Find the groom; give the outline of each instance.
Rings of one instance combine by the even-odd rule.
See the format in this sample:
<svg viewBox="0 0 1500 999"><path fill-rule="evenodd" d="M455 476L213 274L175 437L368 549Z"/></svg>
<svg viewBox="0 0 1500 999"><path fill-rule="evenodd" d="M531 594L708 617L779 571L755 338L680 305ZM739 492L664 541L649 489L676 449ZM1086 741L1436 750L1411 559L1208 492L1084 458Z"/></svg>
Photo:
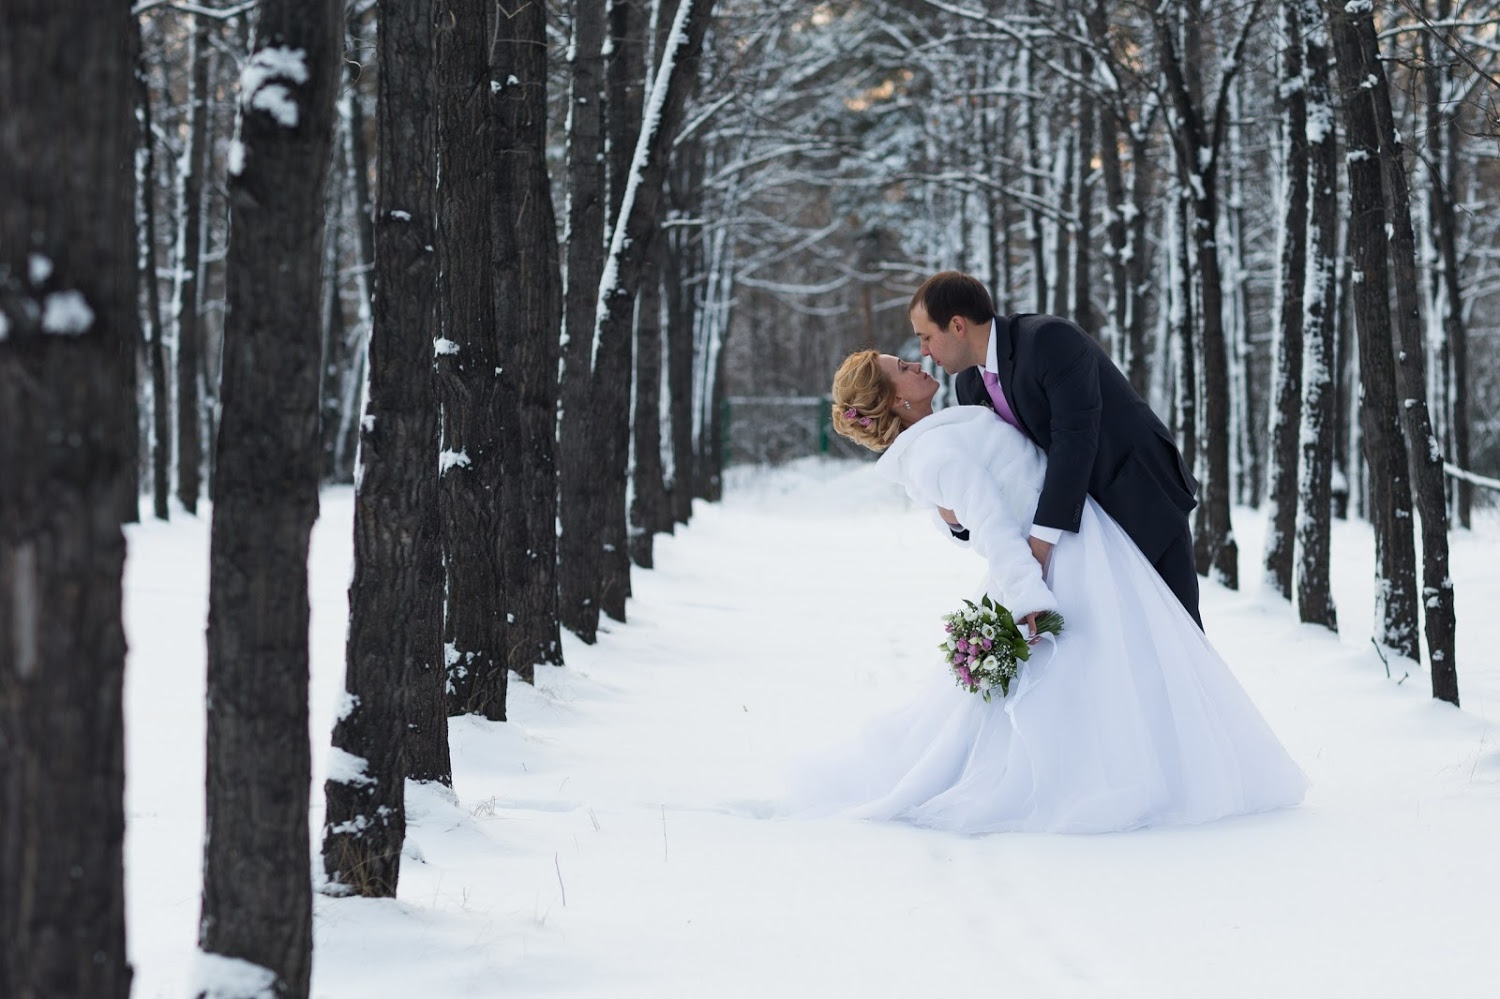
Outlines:
<svg viewBox="0 0 1500 999"><path fill-rule="evenodd" d="M972 276L948 270L928 278L910 299L909 315L923 353L955 378L959 403L986 405L1037 443L1049 457L1030 539L1033 553L1045 569L1050 552L1063 533L1078 531L1085 495L1091 495L1126 531L1200 627L1198 586L1187 514L1194 508L1197 485L1165 427L1091 336L1069 320L1037 313L998 317L986 287Z"/></svg>

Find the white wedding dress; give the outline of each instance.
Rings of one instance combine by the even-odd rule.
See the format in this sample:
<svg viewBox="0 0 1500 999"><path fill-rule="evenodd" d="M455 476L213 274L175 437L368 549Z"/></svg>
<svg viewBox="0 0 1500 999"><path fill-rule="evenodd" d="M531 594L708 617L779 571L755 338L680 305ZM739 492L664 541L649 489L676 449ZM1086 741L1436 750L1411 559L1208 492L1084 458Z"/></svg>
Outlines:
<svg viewBox="0 0 1500 999"><path fill-rule="evenodd" d="M871 725L855 743L801 768L791 792L797 810L909 821L917 825L970 833L1001 831L1102 832L1165 824L1195 823L1294 804L1302 799L1307 783L1225 664L1130 538L1092 499L1087 500L1079 532L1065 534L1052 553L1045 581L1026 541L1042 481L1045 457L1034 444L983 406L945 408L906 430L880 459L877 468L925 508L948 507L970 531L970 543L988 562L984 591L1017 614L1056 608L1066 624L1055 644L1041 642L1004 699L996 691L990 702L959 687L937 659L935 624L933 676L909 707Z"/></svg>

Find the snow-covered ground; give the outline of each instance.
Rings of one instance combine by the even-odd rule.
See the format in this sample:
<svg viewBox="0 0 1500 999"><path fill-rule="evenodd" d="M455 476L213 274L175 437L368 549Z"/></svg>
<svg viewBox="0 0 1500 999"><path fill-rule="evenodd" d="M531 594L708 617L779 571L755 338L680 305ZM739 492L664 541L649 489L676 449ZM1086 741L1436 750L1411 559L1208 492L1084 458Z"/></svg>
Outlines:
<svg viewBox="0 0 1500 999"><path fill-rule="evenodd" d="M1095 836L958 836L890 824L772 817L785 768L873 713L900 702L936 664L937 620L977 583L980 568L866 464L806 461L778 470L735 469L722 504L698 504L692 525L657 541L657 569L635 572L628 624L608 623L594 647L565 636L567 665L511 687L510 723L454 720L454 792L411 785L408 841L398 900L316 898L315 997L684 997L1004 995L1018 997L1485 996L1500 980L1500 754L1491 728L1500 711L1500 518L1454 536L1461 711L1434 701L1421 666L1393 659L1390 678L1370 643L1372 543L1363 524L1336 524L1334 572L1343 636L1296 624L1292 610L1257 584L1262 522L1254 511L1236 510L1244 590L1204 589L1208 633L1314 784L1302 808L1200 826ZM199 902L207 520L131 527L127 570L128 914L136 997L190 995ZM342 674L352 495L328 491L313 539L313 845L321 820L323 763Z"/></svg>

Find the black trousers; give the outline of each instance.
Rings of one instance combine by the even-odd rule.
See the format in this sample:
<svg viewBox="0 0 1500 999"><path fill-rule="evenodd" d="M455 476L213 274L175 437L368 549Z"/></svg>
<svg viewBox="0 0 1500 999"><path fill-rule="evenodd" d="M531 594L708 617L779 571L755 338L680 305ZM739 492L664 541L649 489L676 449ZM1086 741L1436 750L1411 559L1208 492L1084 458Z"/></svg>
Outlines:
<svg viewBox="0 0 1500 999"><path fill-rule="evenodd" d="M1203 627L1199 610L1199 583L1194 561L1191 534L1185 527L1183 532L1152 565L1199 627Z"/></svg>

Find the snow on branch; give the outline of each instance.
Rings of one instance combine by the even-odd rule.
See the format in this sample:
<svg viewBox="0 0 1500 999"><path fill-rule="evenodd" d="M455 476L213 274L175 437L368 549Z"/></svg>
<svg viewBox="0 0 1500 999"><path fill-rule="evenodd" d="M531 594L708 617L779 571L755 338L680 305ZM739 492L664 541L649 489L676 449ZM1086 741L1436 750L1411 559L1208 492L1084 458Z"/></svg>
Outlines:
<svg viewBox="0 0 1500 999"><path fill-rule="evenodd" d="M1444 462L1444 472L1449 476L1488 489L1500 491L1500 479L1486 477L1460 468L1452 463Z"/></svg>
<svg viewBox="0 0 1500 999"><path fill-rule="evenodd" d="M590 369L596 368L605 321L609 313L609 300L616 292L619 281L619 261L626 247L628 223L633 211L643 173L649 159L652 142L661 126L662 113L668 97L668 86L677 63L679 51L687 40L685 29L694 4L703 0L680 0L647 101L628 175L626 187L618 210L596 302L596 313L590 359Z"/></svg>

